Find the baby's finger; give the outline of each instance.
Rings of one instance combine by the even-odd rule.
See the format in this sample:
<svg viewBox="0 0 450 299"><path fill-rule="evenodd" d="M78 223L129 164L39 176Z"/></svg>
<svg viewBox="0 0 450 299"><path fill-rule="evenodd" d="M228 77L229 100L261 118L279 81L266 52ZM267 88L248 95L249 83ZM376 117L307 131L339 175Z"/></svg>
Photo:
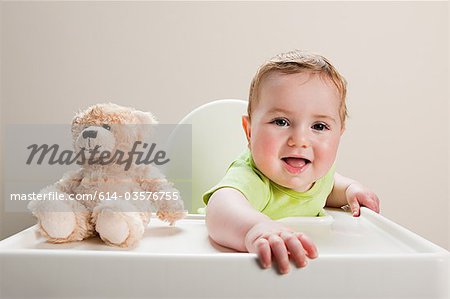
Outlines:
<svg viewBox="0 0 450 299"><path fill-rule="evenodd" d="M379 199L376 194L372 194L372 199L374 203L375 207L374 205L374 211L378 213L380 212L380 203Z"/></svg>
<svg viewBox="0 0 450 299"><path fill-rule="evenodd" d="M277 235L271 235L268 240L271 248L272 249L272 253L278 265L279 270L281 274L287 274L290 270L288 253L285 245L283 239Z"/></svg>
<svg viewBox="0 0 450 299"><path fill-rule="evenodd" d="M287 232L283 232L280 236L284 241L286 245L291 257L295 262L298 268L299 267L304 267L307 265L307 261L304 248L303 247L300 241L294 233Z"/></svg>
<svg viewBox="0 0 450 299"><path fill-rule="evenodd" d="M296 233L296 236L300 241L305 251L307 256L311 259L314 259L318 257L318 252L317 248L314 243L313 243L309 237L302 233Z"/></svg>
<svg viewBox="0 0 450 299"><path fill-rule="evenodd" d="M271 251L269 243L267 239L263 238L259 238L254 244L256 252L263 268L266 268L271 267Z"/></svg>
<svg viewBox="0 0 450 299"><path fill-rule="evenodd" d="M348 200L348 204L349 204L351 210L354 217L358 217L360 213L360 207L357 196L355 196Z"/></svg>
<svg viewBox="0 0 450 299"><path fill-rule="evenodd" d="M374 194L376 205L376 212L379 213L380 213L380 201L376 194Z"/></svg>
<svg viewBox="0 0 450 299"><path fill-rule="evenodd" d="M357 195L359 203L364 206L378 213L379 213L379 201L376 195L374 194L370 194L362 193L364 194L359 194Z"/></svg>

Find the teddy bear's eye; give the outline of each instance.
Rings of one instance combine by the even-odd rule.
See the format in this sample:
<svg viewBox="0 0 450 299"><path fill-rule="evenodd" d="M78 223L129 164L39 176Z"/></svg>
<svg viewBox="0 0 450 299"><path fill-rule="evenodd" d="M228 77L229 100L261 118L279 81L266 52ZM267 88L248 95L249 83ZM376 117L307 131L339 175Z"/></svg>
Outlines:
<svg viewBox="0 0 450 299"><path fill-rule="evenodd" d="M111 127L109 125L105 124L103 124L102 127L109 131L110 129L111 131Z"/></svg>

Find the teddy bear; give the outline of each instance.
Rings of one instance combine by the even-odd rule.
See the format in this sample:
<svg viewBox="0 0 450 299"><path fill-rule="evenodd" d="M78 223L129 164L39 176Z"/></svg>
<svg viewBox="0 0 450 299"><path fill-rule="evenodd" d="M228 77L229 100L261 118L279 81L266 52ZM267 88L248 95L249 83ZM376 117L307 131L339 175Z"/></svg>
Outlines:
<svg viewBox="0 0 450 299"><path fill-rule="evenodd" d="M107 244L120 247L134 247L142 239L145 229L149 223L153 208L158 218L172 225L187 214L178 190L165 177L156 166L150 163L130 163L132 157L124 158L139 146L142 150L147 144L142 141L151 134L152 126L158 122L150 112L145 112L111 103L94 105L76 114L72 121L71 132L79 169L65 173L59 181L41 190L41 194L57 194L58 200L31 201L28 207L37 219L39 232L51 243L62 243L82 240L97 235Z"/></svg>

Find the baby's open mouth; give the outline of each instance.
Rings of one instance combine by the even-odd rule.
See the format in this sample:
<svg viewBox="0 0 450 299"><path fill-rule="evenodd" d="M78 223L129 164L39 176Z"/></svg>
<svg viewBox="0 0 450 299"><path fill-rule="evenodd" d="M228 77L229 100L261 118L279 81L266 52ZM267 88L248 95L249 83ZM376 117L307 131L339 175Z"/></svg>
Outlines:
<svg viewBox="0 0 450 299"><path fill-rule="evenodd" d="M304 158L292 157L285 157L281 159L285 164L286 169L291 173L296 174L302 173L311 162L310 160Z"/></svg>
<svg viewBox="0 0 450 299"><path fill-rule="evenodd" d="M290 157L289 157L282 158L282 160L289 165L293 167L300 168L307 164L311 163L311 161L307 159L302 158Z"/></svg>

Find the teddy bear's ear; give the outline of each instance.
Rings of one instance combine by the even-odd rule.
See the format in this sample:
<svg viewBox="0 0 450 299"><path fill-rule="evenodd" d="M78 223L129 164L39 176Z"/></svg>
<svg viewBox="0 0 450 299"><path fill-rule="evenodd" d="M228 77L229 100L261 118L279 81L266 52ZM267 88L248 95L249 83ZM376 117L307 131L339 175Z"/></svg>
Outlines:
<svg viewBox="0 0 450 299"><path fill-rule="evenodd" d="M97 105L93 105L84 110L79 109L76 113L72 120L72 126L76 126L81 124L84 120L85 117L95 109Z"/></svg>
<svg viewBox="0 0 450 299"><path fill-rule="evenodd" d="M137 123L142 124L158 124L158 122L154 116L150 112L134 111L134 114L138 121L137 122Z"/></svg>
<svg viewBox="0 0 450 299"><path fill-rule="evenodd" d="M137 136L138 140L145 141L148 137L154 133L153 128L154 130L153 125L159 124L158 123L156 119L153 115L153 114L149 112L145 112L137 110L133 110L132 114L134 118L134 122L137 126L135 127L140 129L137 130Z"/></svg>
<svg viewBox="0 0 450 299"><path fill-rule="evenodd" d="M80 113L77 113L72 120L72 126L77 125L79 124L82 118Z"/></svg>
<svg viewBox="0 0 450 299"><path fill-rule="evenodd" d="M71 125L72 129L72 133L75 133L81 125L81 122L83 118L83 113L80 109L80 111L78 111L72 120L72 124Z"/></svg>

